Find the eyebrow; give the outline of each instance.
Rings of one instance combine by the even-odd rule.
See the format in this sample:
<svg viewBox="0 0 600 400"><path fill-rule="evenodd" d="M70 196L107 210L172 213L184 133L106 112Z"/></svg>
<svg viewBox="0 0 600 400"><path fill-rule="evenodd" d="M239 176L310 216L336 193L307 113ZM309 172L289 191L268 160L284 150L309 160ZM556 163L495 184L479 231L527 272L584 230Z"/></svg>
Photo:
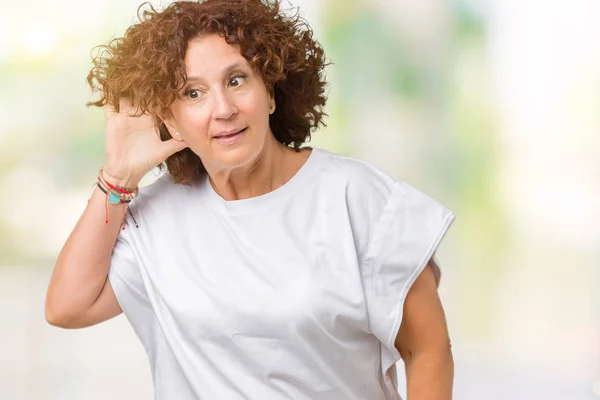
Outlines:
<svg viewBox="0 0 600 400"><path fill-rule="evenodd" d="M224 69L224 75L226 75L232 72L233 70L241 68L246 66L246 64L240 61L237 61ZM199 76L195 76L191 75L193 76L187 76L186 83L192 82L200 82L204 80L204 78Z"/></svg>

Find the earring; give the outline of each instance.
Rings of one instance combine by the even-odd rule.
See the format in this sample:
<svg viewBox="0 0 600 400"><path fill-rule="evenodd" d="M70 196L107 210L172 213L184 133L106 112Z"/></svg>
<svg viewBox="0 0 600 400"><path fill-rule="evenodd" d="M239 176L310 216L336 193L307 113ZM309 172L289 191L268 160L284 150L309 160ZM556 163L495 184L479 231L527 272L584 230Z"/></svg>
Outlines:
<svg viewBox="0 0 600 400"><path fill-rule="evenodd" d="M176 136L180 136L180 133L178 132L175 133Z"/></svg>

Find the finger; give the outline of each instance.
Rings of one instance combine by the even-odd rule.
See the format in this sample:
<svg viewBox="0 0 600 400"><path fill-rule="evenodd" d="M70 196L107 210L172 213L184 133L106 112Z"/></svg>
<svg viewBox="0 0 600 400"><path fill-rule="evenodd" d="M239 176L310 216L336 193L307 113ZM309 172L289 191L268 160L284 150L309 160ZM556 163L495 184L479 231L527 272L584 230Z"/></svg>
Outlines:
<svg viewBox="0 0 600 400"><path fill-rule="evenodd" d="M188 147L188 145L183 141L178 141L174 139L170 139L161 143L162 147L163 153L162 155L164 159Z"/></svg>

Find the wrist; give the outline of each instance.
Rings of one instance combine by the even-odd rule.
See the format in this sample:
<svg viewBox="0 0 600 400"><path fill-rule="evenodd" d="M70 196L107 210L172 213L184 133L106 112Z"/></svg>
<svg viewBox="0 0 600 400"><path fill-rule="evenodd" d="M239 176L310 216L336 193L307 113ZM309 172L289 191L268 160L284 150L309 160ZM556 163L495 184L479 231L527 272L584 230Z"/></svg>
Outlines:
<svg viewBox="0 0 600 400"><path fill-rule="evenodd" d="M137 177L132 174L116 170L109 167L104 167L101 171L102 178L109 183L115 186L126 188L135 189L138 185L142 177Z"/></svg>

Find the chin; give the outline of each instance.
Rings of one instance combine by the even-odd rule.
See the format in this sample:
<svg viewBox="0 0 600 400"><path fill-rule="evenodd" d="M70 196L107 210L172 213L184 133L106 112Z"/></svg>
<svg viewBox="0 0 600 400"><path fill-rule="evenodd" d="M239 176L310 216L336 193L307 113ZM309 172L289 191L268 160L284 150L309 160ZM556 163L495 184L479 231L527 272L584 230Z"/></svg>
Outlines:
<svg viewBox="0 0 600 400"><path fill-rule="evenodd" d="M247 146L239 146L228 148L214 149L212 164L227 169L231 169L241 167L252 163L260 153L260 149L252 147L245 145Z"/></svg>

